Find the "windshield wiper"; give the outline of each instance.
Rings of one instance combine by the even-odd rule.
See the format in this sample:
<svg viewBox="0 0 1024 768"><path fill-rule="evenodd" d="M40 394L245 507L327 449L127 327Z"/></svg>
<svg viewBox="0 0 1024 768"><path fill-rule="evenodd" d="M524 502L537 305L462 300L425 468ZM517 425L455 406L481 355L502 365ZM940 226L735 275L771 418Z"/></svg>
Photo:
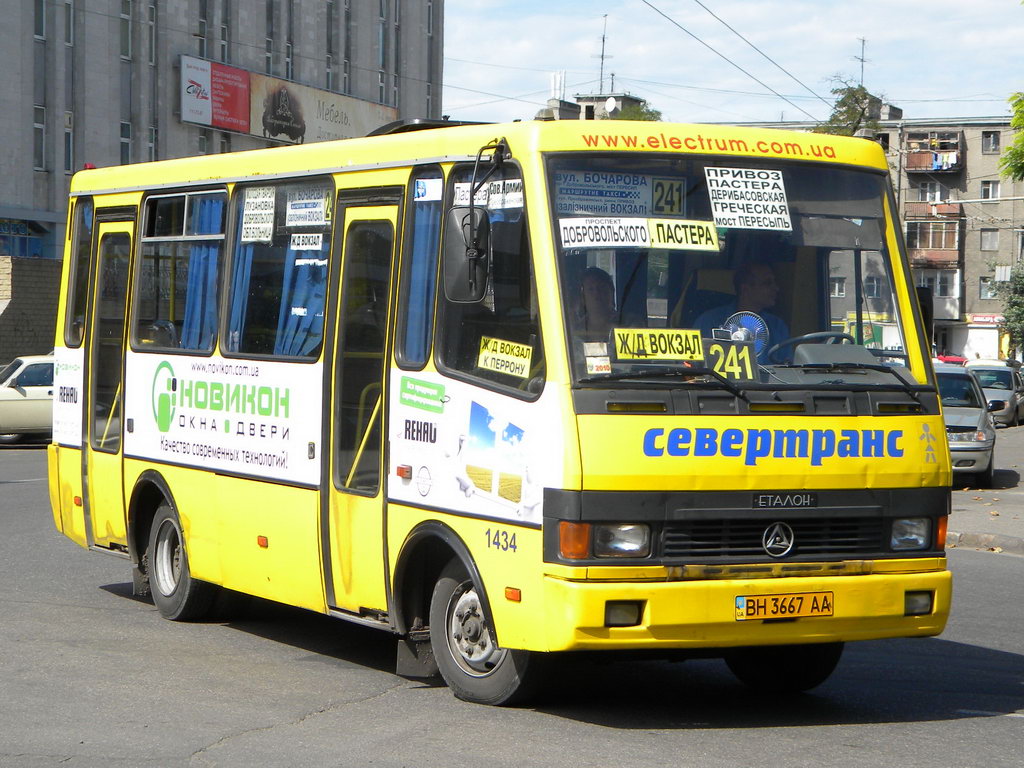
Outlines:
<svg viewBox="0 0 1024 768"><path fill-rule="evenodd" d="M902 377L893 367L879 364L856 362L829 362L825 363L814 363L792 364L776 367L819 370L826 372L837 372L845 370L871 370L890 374L897 379L902 389L909 395L920 402L917 391L909 384Z"/></svg>
<svg viewBox="0 0 1024 768"><path fill-rule="evenodd" d="M750 402L745 392L726 377L711 368L695 366L684 368L663 368L644 371L634 371L586 377L579 379L579 383L594 383L606 381L614 381L668 377L692 377L706 375L710 375L728 391L746 402Z"/></svg>

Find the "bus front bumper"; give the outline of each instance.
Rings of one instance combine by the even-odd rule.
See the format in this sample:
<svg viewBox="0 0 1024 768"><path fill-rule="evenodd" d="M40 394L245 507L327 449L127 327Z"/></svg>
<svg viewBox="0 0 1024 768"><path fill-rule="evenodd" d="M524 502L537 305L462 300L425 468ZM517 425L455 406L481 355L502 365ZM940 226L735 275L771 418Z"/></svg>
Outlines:
<svg viewBox="0 0 1024 768"><path fill-rule="evenodd" d="M545 575L546 651L613 649L695 649L863 640L884 638L938 635L944 629L949 613L952 579L942 557L928 561L936 566L933 571L897 572L900 566L921 568L920 561L888 561L887 572L840 576L680 581L579 581ZM757 611L784 603L791 611L799 605L808 607L816 600L822 602L829 599L831 615L759 619ZM629 620L630 610L635 610L638 623L631 626L608 626ZM923 614L907 615L921 610L922 600L930 605Z"/></svg>

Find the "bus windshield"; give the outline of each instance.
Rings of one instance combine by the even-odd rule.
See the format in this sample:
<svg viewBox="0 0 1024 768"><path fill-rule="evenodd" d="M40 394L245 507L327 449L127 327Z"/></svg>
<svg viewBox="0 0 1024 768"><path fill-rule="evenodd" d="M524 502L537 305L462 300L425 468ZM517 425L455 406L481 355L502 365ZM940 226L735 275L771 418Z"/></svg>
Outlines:
<svg viewBox="0 0 1024 768"><path fill-rule="evenodd" d="M565 320L575 381L581 386L628 378L662 377L673 386L690 378L718 375L751 386L875 385L893 387L916 383L907 368L907 336L900 315L885 232L886 179L883 172L725 156L573 154L550 155L548 171Z"/></svg>

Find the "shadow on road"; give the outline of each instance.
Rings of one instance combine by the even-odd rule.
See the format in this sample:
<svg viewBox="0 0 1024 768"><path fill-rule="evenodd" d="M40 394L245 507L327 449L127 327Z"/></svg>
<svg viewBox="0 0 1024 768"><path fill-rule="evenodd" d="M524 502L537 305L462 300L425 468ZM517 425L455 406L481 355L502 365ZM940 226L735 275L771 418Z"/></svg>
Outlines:
<svg viewBox="0 0 1024 768"><path fill-rule="evenodd" d="M791 696L752 693L737 682L720 659L701 659L678 662L580 653L558 656L546 678L546 685L531 707L542 713L586 723L627 730L653 729L746 728L940 721L1024 711L1024 656L941 639L929 638L888 640L849 644L836 672L827 682L810 693ZM252 598L242 614L222 625L226 630L242 632L309 652L308 659L335 668L367 668L390 674L394 672L396 640L391 634L272 602ZM108 584L103 590L134 601L130 584ZM413 685L436 685L439 681L414 681Z"/></svg>

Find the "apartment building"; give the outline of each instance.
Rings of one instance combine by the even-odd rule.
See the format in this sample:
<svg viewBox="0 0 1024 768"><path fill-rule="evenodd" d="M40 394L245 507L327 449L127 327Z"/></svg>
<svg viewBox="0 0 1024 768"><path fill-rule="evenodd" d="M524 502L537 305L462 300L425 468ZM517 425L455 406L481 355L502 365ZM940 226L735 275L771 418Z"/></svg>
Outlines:
<svg viewBox="0 0 1024 768"><path fill-rule="evenodd" d="M19 0L4 3L5 20L0 30L0 68L8 82L0 96L0 259L61 259L68 197L72 173L88 165L103 166L363 135L385 123L404 118L440 116L443 49L443 0ZM0 264L0 361L27 351L15 337L33 303L27 286L37 283L25 265ZM24 275L23 289L8 275Z"/></svg>
<svg viewBox="0 0 1024 768"><path fill-rule="evenodd" d="M1007 350L998 328L1002 315L1002 303L997 294L998 282L1008 280L1010 268L1020 259L1024 248L1024 183L1006 179L999 174L1000 152L1014 140L1009 116L944 119L903 119L881 120L876 138L886 149L905 232L908 253L918 284L931 289L935 312L935 344L938 352L972 358L1002 356Z"/></svg>

